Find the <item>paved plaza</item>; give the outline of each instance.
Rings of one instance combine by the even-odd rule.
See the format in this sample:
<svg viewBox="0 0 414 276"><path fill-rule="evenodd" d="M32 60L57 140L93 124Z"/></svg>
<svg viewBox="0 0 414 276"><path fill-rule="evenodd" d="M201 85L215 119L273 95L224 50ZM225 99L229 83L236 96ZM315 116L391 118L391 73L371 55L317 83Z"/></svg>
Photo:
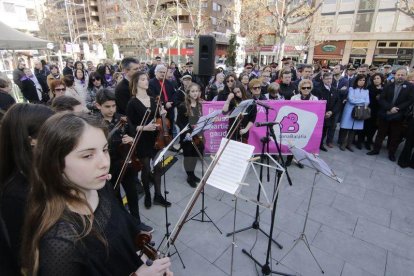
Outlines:
<svg viewBox="0 0 414 276"><path fill-rule="evenodd" d="M379 156L366 156L366 149L342 152L336 147L326 153L322 151L321 156L345 182L340 184L323 176L318 176L311 207L306 232L312 251L327 275L355 276L364 275L410 276L414 274L414 169L402 169L386 157L385 149ZM172 256L174 275L213 276L230 275L232 239L224 234L233 230L234 206L234 198L212 187L207 187L205 199L208 214L223 233L220 234L213 224L190 221L185 224L176 244L186 267L184 270L177 255ZM311 189L314 172L308 168L301 169L294 165L288 168L294 186L289 186L285 177L283 181L277 207L275 229L273 237L284 246L282 250L272 243L270 264L274 270L295 275L322 275L303 243L299 243L288 256L278 263L300 234ZM255 230L248 230L236 235L236 243L233 275L245 276L261 275L259 267L255 268L254 262L242 253L242 249L250 251L262 264L266 259L267 239L263 234ZM169 192L168 198L173 204L168 210L168 215L173 227L183 211L194 190L185 181L186 177L182 164L182 155L179 160L169 172L167 184ZM165 232L165 215L163 207L155 206L147 211L143 205L143 200L140 200L140 209L144 221L155 227L154 241L159 243ZM254 220L255 204L238 199L237 206L236 229L251 225ZM246 180L251 185L243 188L245 194L255 197L258 185L254 174L251 170ZM260 225L266 232L270 229L270 210L261 208ZM271 196L273 187L271 183L265 183L266 190ZM201 197L196 204L193 213L200 211Z"/></svg>

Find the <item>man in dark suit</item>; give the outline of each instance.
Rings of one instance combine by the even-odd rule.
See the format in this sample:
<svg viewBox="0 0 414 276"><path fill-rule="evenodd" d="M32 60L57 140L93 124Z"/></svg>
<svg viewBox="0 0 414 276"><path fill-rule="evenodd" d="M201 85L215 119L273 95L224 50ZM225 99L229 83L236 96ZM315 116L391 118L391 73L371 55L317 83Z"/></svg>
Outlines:
<svg viewBox="0 0 414 276"><path fill-rule="evenodd" d="M68 75L72 75L73 77L74 62L72 58L68 58L66 61L66 65L64 69L63 70L63 74L64 76Z"/></svg>
<svg viewBox="0 0 414 276"><path fill-rule="evenodd" d="M335 115L339 112L340 108L340 104L338 92L332 84L333 80L333 74L329 72L322 75L322 84L316 94L319 100L325 100L326 102L325 116L322 137L320 147L321 151L327 151L323 144L325 138L327 135L326 144L330 147L332 147L333 135L329 136L328 133L330 131L335 131Z"/></svg>
<svg viewBox="0 0 414 276"><path fill-rule="evenodd" d="M391 161L396 162L395 153L401 140L404 119L409 107L413 102L414 87L410 82L406 81L407 77L407 71L405 68L401 68L396 71L394 83L390 84L384 88L379 100L379 104L380 108L379 113L379 117L378 132L374 144L374 149L366 154L371 155L375 155L379 154L384 138L388 135L389 142L388 149L388 156Z"/></svg>
<svg viewBox="0 0 414 276"><path fill-rule="evenodd" d="M149 77L149 79L151 79L155 78L155 69L157 65L161 64L161 57L157 56L156 56L152 64L149 69L148 73Z"/></svg>
<svg viewBox="0 0 414 276"><path fill-rule="evenodd" d="M127 105L132 95L129 89L129 82L133 74L139 70L140 66L139 62L136 58L128 57L121 60L121 65L124 75L123 80L116 86L115 91L116 104L117 108L117 112L123 115L126 115L126 111Z"/></svg>
<svg viewBox="0 0 414 276"><path fill-rule="evenodd" d="M155 77L149 81L149 85L150 95L153 97L161 96L161 102L166 110L168 115L168 119L172 122L174 121L174 98L175 90L173 84L168 80L165 77L167 70L166 66L160 64L155 67Z"/></svg>

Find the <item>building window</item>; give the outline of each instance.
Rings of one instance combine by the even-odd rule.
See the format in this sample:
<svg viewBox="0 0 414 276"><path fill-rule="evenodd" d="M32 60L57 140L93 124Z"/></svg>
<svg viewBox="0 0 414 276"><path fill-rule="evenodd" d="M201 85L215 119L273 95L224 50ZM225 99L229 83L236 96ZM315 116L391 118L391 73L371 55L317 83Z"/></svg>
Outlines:
<svg viewBox="0 0 414 276"><path fill-rule="evenodd" d="M215 2L213 2L213 11L218 11L219 13L222 9L222 6L219 4Z"/></svg>
<svg viewBox="0 0 414 276"><path fill-rule="evenodd" d="M396 31L414 31L414 20L409 16L402 13L399 14L399 15Z"/></svg>
<svg viewBox="0 0 414 276"><path fill-rule="evenodd" d="M201 2L201 8L208 8L208 2Z"/></svg>
<svg viewBox="0 0 414 276"><path fill-rule="evenodd" d="M359 10L374 10L376 6L377 0L360 0L359 5Z"/></svg>
<svg viewBox="0 0 414 276"><path fill-rule="evenodd" d="M323 4L321 12L323 13L336 12L336 2L338 1L334 0L325 0L324 4Z"/></svg>
<svg viewBox="0 0 414 276"><path fill-rule="evenodd" d="M395 16L395 12L379 12L377 16L376 22L375 25L375 32L391 32L392 30L394 20Z"/></svg>
<svg viewBox="0 0 414 276"><path fill-rule="evenodd" d="M384 42L378 42L377 46L378 48L381 47L386 47L386 44L388 43Z"/></svg>
<svg viewBox="0 0 414 276"><path fill-rule="evenodd" d="M361 13L357 14L355 26L354 31L357 32L370 32L372 21L374 13L370 12L371 13Z"/></svg>
<svg viewBox="0 0 414 276"><path fill-rule="evenodd" d="M395 7L397 0L380 0L379 9L388 9L395 8Z"/></svg>
<svg viewBox="0 0 414 276"><path fill-rule="evenodd" d="M352 32L352 30L354 19L354 14L340 14L338 15L337 24L337 32L340 33L345 33Z"/></svg>
<svg viewBox="0 0 414 276"><path fill-rule="evenodd" d="M10 3L4 2L3 5L5 12L15 13L15 5L12 3Z"/></svg>
<svg viewBox="0 0 414 276"><path fill-rule="evenodd" d="M211 22L213 25L217 25L217 18L213 17L211 17Z"/></svg>
<svg viewBox="0 0 414 276"><path fill-rule="evenodd" d="M398 47L398 42L389 42L389 47L395 47L393 48Z"/></svg>
<svg viewBox="0 0 414 276"><path fill-rule="evenodd" d="M339 11L354 11L355 9L355 0L341 0L340 8Z"/></svg>

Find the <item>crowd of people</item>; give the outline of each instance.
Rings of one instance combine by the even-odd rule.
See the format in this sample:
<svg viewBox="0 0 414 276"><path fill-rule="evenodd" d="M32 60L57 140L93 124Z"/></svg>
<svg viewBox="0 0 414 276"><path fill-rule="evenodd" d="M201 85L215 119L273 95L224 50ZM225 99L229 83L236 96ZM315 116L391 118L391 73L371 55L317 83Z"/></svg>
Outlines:
<svg viewBox="0 0 414 276"><path fill-rule="evenodd" d="M307 101L325 100L326 106L320 150L326 152L337 145L341 151L352 151L366 147L368 155L378 155L387 136L388 158L394 163L398 146L404 141L404 147L398 159L398 166L414 168L414 122L413 115L414 93L414 73L403 67L393 70L388 64L380 68L363 64L356 68L351 64L330 67L306 64L295 67L291 59L284 59L280 71L275 63L262 67L247 62L239 75L218 68L210 80L194 75L192 62L188 62L180 69L174 62L166 64L157 56L151 66L134 58L125 58L118 64L104 63L96 65L68 59L62 73L56 65L36 61L34 73L21 61L13 74L14 83L18 85L27 103L17 103L10 95L11 81L0 77L0 106L2 116L0 134L0 198L1 221L0 252L0 266L11 275L18 275L22 271L29 275L171 275L169 258L161 258L152 262L137 254L136 237L139 233L150 234L155 230L141 221L138 200L138 187L142 185L145 209L157 205L167 208L172 205L164 198L161 186L162 168L160 164L153 166L152 161L166 143L180 131L189 126L180 136L180 147L172 149L183 153L183 164L189 186L196 188L201 179L195 173L195 168L204 150L203 135L191 135L192 129L202 114L202 101L224 101L223 113L228 114L244 100ZM230 121L228 132L231 139L248 143L249 132L256 119L257 108L254 102L239 122ZM121 194L121 184L128 202L128 209L124 206ZM364 109L365 118L356 117L356 108ZM288 156L286 166L291 165L294 156ZM339 129L336 142L335 135L339 124ZM151 185L155 189L151 196Z"/></svg>

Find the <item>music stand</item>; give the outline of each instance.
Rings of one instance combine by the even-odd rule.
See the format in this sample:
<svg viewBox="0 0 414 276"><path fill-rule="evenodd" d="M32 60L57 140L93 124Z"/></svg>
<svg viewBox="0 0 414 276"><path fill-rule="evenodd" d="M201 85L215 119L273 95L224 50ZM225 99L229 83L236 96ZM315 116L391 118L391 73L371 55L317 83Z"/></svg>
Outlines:
<svg viewBox="0 0 414 276"><path fill-rule="evenodd" d="M221 112L219 109L207 115L200 117L191 135L192 138L204 130L208 130L212 128L216 118ZM204 187L201 192L201 208L199 212L194 215L185 222L192 220L202 222L211 222L221 235L223 233L216 224L210 217L206 212L207 207L205 205L205 198ZM193 141L191 143L196 151L198 156L201 161L202 169L202 178L204 175L204 165L205 161L203 156L196 145L195 145ZM201 214L201 219L195 218ZM204 216L205 216L209 219L205 220Z"/></svg>
<svg viewBox="0 0 414 276"><path fill-rule="evenodd" d="M153 169L162 159L162 164L164 168L165 162L165 155L169 148L173 147L172 146L181 134L188 130L188 126L184 127L182 131L161 151L159 153L155 159L152 165ZM166 232L158 248L158 250L166 238L168 246L169 248L169 242L170 232L169 227L170 225L168 217L168 208L169 207L165 206L165 217L166 223L165 221ZM171 254L168 252L169 257L175 254L177 254L182 264L184 269L186 268L179 252L175 244L171 244L174 246L175 252ZM167 200L167 195L169 192L167 191L166 182L166 169L163 173L164 193L165 200Z"/></svg>
<svg viewBox="0 0 414 276"><path fill-rule="evenodd" d="M280 260L278 263L282 262L285 257L291 252L300 241L303 241L319 268L324 275L324 271L311 250L308 240L305 233L307 223L309 215L310 208L317 176L320 173L341 184L343 180L337 176L334 172L324 161L314 154L309 153L301 149L294 146L290 146L289 148L294 157L305 166L314 170L315 170L311 191L309 198L304 224L301 232L298 238L294 240L294 244Z"/></svg>

